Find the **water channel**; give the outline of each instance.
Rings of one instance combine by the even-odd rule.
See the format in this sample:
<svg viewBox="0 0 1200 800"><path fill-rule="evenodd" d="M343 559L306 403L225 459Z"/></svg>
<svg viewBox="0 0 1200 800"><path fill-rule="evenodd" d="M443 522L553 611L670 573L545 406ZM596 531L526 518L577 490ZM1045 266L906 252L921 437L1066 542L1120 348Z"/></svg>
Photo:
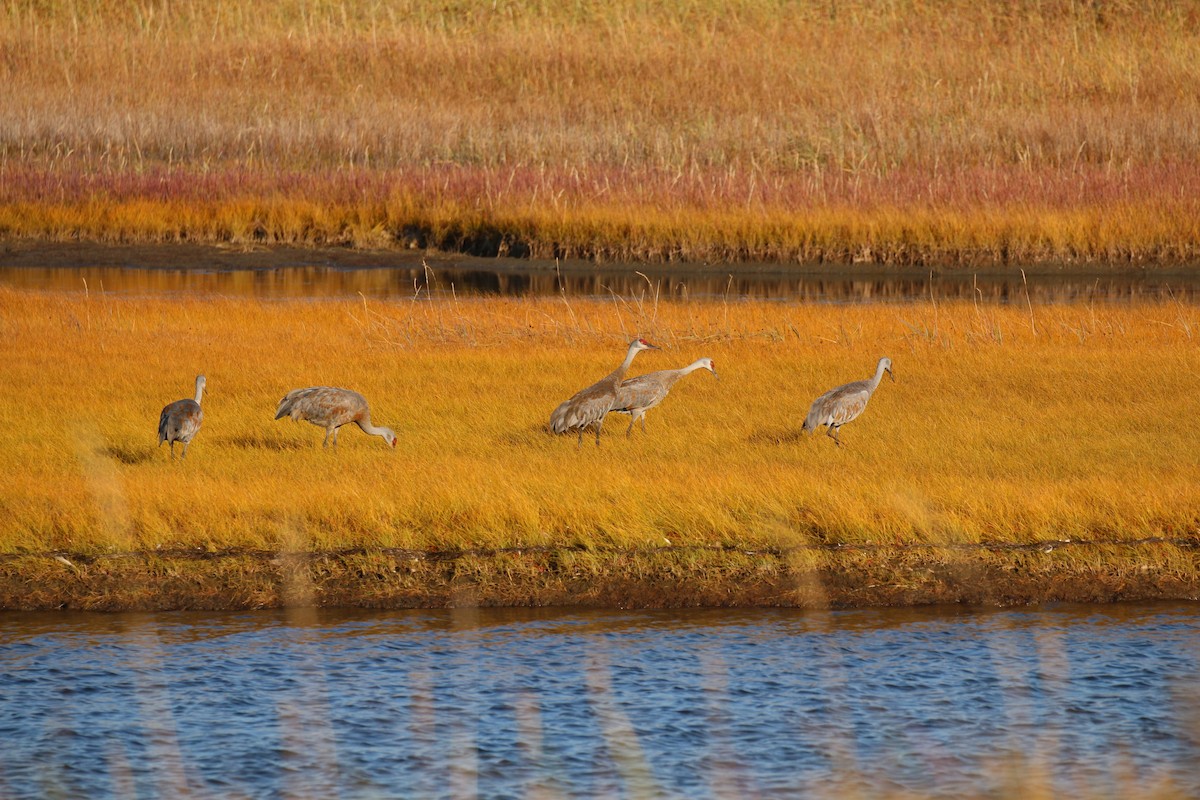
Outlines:
<svg viewBox="0 0 1200 800"><path fill-rule="evenodd" d="M785 268L774 265L705 266L637 265L566 265L465 257L413 263L412 258L363 266L301 262L284 266L245 266L240 262L203 262L181 266L147 266L141 263L61 266L37 265L8 266L0 257L0 286L28 290L164 296L205 294L265 299L362 297L397 300L434 295L468 297L527 297L567 295L573 297L647 296L663 299L724 299L849 303L963 299L994 303L1119 302L1150 300L1193 302L1200 300L1200 270L1184 271L1129 270L1092 272L1074 269L989 272L916 270L883 270L868 268Z"/></svg>
<svg viewBox="0 0 1200 800"><path fill-rule="evenodd" d="M1200 792L1200 606L1173 603L976 610L964 608L878 609L820 612L778 609L637 611L482 609L380 612L319 610L152 614L0 613L0 797L667 797L1020 796L1121 797L1170 788L1190 797Z"/></svg>

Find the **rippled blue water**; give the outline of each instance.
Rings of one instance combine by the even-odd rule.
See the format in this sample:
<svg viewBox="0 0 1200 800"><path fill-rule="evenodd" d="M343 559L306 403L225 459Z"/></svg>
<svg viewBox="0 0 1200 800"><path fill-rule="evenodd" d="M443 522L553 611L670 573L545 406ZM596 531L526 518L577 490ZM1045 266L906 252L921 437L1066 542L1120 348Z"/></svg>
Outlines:
<svg viewBox="0 0 1200 800"><path fill-rule="evenodd" d="M776 797L904 794L1021 796L1038 787L1066 796L1125 796L1167 786L1195 795L1200 791L1200 681L1196 674L1200 621L1195 604L1040 608L1035 610L897 609L820 613L773 609L670 611L467 610L395 612L303 611L230 614L0 614L0 797L687 797Z"/></svg>

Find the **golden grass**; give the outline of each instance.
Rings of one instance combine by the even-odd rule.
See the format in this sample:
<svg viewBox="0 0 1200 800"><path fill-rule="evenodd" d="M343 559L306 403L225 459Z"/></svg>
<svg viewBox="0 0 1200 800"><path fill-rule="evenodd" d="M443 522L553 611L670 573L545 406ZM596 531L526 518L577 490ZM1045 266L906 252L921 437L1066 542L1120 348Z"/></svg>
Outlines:
<svg viewBox="0 0 1200 800"><path fill-rule="evenodd" d="M588 300L255 301L213 298L134 298L2 290L0 308L0 550L97 552L178 547L294 550L389 546L437 549L533 545L646 547L697 544L767 548L819 543L947 543L1196 536L1200 531L1200 337L1198 309L1178 304L1004 306L933 302L845 307L721 301L656 302L652 296ZM625 439L626 416L610 416L601 448L545 433L547 416L559 401L613 368L636 333L665 347L638 357L633 372L681 366L701 356L714 357L722 378L693 374L648 416L649 434ZM272 419L276 401L290 388L316 384L352 386L370 399L375 422L397 430L396 451L352 428L342 432L340 453L321 451L319 428ZM864 416L844 428L841 450L825 437L799 438L798 429L811 399L832 385L869 375L879 355L893 358L898 381L884 383ZM204 426L185 461L173 462L154 442L161 406L189 394L197 372L208 377Z"/></svg>
<svg viewBox="0 0 1200 800"><path fill-rule="evenodd" d="M249 0L128 3L96 1L4 5L0 10L0 76L7 102L0 104L0 235L133 241L206 240L433 247L483 253L610 258L981 263L1026 260L1081 262L1193 260L1199 255L1200 33L1196 8L1175 3L981 2L868 2L780 4L774 0L577 3L380 3L285 0L265 8Z"/></svg>

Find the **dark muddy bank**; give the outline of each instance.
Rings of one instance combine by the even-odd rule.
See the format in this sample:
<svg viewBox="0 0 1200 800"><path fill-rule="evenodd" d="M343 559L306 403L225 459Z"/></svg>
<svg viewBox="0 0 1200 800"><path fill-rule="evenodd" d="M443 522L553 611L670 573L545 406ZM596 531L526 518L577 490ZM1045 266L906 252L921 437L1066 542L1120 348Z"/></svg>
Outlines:
<svg viewBox="0 0 1200 800"><path fill-rule="evenodd" d="M986 606L1006 606L1060 602L1106 602L1166 599L1200 599L1200 548L1196 541L1151 539L1132 542L1094 543L1041 542L1036 544L951 547L860 547L753 551L723 548L668 548L652 550L606 551L544 548L437 553L397 550L355 550L309 553L175 551L137 552L93 556L63 552L0 557L0 609L166 610L171 609L223 610L286 607L435 608L489 606L577 606L631 608L780 606L810 608L839 608L957 603Z"/></svg>

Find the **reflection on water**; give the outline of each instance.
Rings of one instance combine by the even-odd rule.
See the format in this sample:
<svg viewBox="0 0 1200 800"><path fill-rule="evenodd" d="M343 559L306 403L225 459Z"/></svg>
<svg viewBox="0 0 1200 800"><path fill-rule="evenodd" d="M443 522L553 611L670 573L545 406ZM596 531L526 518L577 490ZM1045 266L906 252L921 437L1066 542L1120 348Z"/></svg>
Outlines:
<svg viewBox="0 0 1200 800"><path fill-rule="evenodd" d="M0 267L0 285L27 289L151 295L194 293L264 298L370 297L399 299L432 294L524 297L566 294L570 296L656 296L663 298L740 298L826 302L897 302L924 299L972 299L993 303L1025 302L1027 296L1035 302L1106 301L1171 298L1186 302L1200 301L1200 274L1068 275L982 275L890 274L862 272L784 272L740 268L734 273L715 267L707 271L665 271L641 267L557 270L544 266L515 266L508 261L502 269L485 269L476 262L469 266L347 268L318 266L220 270L123 267Z"/></svg>
<svg viewBox="0 0 1200 800"><path fill-rule="evenodd" d="M1200 789L1196 659L1200 628L1193 604L1057 607L1036 610L882 609L821 613L779 609L668 611L477 610L380 612L310 610L232 614L0 614L0 797L263 796L545 797L580 796L747 797L930 795L1128 796L1167 785L1193 797Z"/></svg>

